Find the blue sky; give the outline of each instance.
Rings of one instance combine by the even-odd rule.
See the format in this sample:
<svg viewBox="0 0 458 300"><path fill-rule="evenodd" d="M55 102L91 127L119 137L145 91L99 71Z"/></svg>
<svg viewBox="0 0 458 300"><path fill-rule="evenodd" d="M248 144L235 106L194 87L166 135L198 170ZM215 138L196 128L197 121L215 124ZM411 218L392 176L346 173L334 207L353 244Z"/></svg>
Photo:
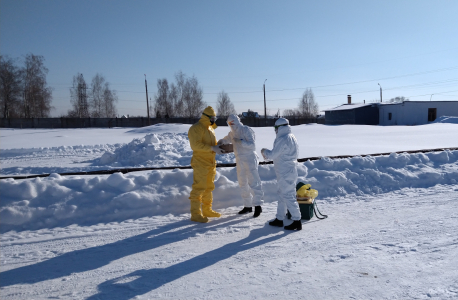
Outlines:
<svg viewBox="0 0 458 300"><path fill-rule="evenodd" d="M347 102L347 95L351 93L353 102L369 102L380 99L379 82L383 90L383 101L401 95L413 100L458 100L458 1L426 1L422 0L388 1L206 1L142 1L68 0L64 1L42 0L0 0L0 53L18 59L29 53L44 56L48 72L47 82L53 89L53 116L61 116L70 109L70 92L73 76L82 72L88 84L96 73L101 73L118 93L118 114L146 115L146 104L144 74L147 75L149 96L154 99L157 79L166 77L171 83L176 72L181 71L190 77L195 74L204 90L204 101L215 107L218 93L223 90L228 93L238 113L250 109L263 113L264 107L262 86L266 78L267 111L273 114L280 110L296 108L305 88L312 88L320 109L328 109Z"/></svg>

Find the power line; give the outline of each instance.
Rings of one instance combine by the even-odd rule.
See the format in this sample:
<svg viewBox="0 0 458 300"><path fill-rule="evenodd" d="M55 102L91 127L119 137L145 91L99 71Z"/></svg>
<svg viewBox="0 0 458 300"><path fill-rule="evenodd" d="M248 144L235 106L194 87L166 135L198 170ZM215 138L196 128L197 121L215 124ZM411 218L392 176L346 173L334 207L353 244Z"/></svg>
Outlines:
<svg viewBox="0 0 458 300"><path fill-rule="evenodd" d="M458 66L450 67L432 70L420 72L401 75L382 78L366 80L350 82L323 85L307 87L308 88L312 88L316 89L321 88L347 85L363 83L378 81L393 79L398 78L414 76L427 74L432 73L447 71L458 69ZM268 92L279 92L284 91L303 90L307 88L301 87L299 88L289 88L279 89L265 90ZM258 90L256 91L233 91L227 93L234 94L243 94L262 93L262 90ZM116 92L125 93L134 93L143 94L143 91L130 91L120 90L122 91L115 90ZM209 95L216 95L220 92L211 92L202 94ZM73 88L72 86L67 88Z"/></svg>
<svg viewBox="0 0 458 300"><path fill-rule="evenodd" d="M444 71L458 69L458 65L454 67L440 69L429 71L422 72L403 75L389 77L376 79L368 80L353 82L344 83L327 85L317 86L313 86L309 88L317 88L328 87L346 85L362 83L392 79L397 78L413 76L426 74L431 73ZM272 91L280 91L291 90L306 89L304 88L293 88L291 89L269 90Z"/></svg>
<svg viewBox="0 0 458 300"><path fill-rule="evenodd" d="M453 92L457 92L458 90L452 90L454 91L440 92L436 92L433 94L437 95L449 93ZM427 96L432 95L429 93L427 94L425 94L413 96L408 96L411 97ZM450 96L457 96L455 95L447 95Z"/></svg>
<svg viewBox="0 0 458 300"><path fill-rule="evenodd" d="M458 69L458 66L453 66L455 67L451 67L433 70L415 73L401 75L375 79L359 81L343 83L332 84L317 86L306 87L309 88L318 88L338 86L346 85L363 83L370 82L379 81L398 78L414 76L432 73L453 70ZM302 90L307 89L303 87L301 88L291 88L279 89L267 90L267 92L274 92L294 90ZM258 93L263 91L247 91L245 92L227 92L232 94L237 93ZM219 94L217 93L203 93L206 94Z"/></svg>

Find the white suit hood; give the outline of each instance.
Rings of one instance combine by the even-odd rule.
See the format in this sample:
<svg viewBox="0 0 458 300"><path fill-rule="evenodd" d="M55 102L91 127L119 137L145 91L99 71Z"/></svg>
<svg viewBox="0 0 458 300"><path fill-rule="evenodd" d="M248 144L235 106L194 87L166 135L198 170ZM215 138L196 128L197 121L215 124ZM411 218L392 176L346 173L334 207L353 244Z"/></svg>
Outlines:
<svg viewBox="0 0 458 300"><path fill-rule="evenodd" d="M231 114L227 120L228 124L232 122L235 125L230 125L231 130L227 136L223 138L224 144L232 143L234 148L234 153L236 157L240 155L247 155L253 153L255 153L256 149L255 144L255 133L251 128L247 126L242 123L237 115Z"/></svg>
<svg viewBox="0 0 458 300"><path fill-rule="evenodd" d="M234 125L238 125L237 126L243 125L240 120L238 116L234 114L232 114L228 116L227 123L232 123L233 121Z"/></svg>

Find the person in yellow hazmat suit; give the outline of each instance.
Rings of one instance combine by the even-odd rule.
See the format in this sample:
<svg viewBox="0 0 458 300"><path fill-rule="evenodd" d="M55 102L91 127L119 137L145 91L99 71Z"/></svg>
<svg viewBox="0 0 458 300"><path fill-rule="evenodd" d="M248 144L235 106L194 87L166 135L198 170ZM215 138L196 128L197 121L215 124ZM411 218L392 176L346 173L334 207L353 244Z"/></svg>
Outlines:
<svg viewBox="0 0 458 300"><path fill-rule="evenodd" d="M189 197L191 206L191 221L204 223L208 222L208 217L219 217L222 215L212 209L213 196L211 192L215 189L214 181L216 173L216 162L215 157L216 153L221 154L225 153L217 143L214 130L216 127L216 115L214 109L210 106L205 108L199 121L191 126L188 132L188 136L193 153L191 161L191 166L193 169L193 181L192 190Z"/></svg>

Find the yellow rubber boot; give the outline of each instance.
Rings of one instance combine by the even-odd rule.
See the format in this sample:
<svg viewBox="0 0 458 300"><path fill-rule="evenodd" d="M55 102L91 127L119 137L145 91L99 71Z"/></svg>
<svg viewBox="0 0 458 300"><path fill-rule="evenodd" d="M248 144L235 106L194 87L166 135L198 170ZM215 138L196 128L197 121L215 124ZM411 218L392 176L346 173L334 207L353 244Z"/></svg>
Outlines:
<svg viewBox="0 0 458 300"><path fill-rule="evenodd" d="M209 221L207 217L203 216L201 210L201 206L200 202L192 201L191 202L191 221L203 223L207 223Z"/></svg>
<svg viewBox="0 0 458 300"><path fill-rule="evenodd" d="M205 217L221 217L221 214L213 210L212 211L211 205L206 205L205 203L202 207L202 215Z"/></svg>
<svg viewBox="0 0 458 300"><path fill-rule="evenodd" d="M215 188L214 181L216 173L216 170L213 166L212 171L208 173L206 180L206 187L207 187L204 191L202 195L202 212L203 216L208 217L221 217L221 214L217 212L212 209L212 205L213 199L212 192Z"/></svg>

